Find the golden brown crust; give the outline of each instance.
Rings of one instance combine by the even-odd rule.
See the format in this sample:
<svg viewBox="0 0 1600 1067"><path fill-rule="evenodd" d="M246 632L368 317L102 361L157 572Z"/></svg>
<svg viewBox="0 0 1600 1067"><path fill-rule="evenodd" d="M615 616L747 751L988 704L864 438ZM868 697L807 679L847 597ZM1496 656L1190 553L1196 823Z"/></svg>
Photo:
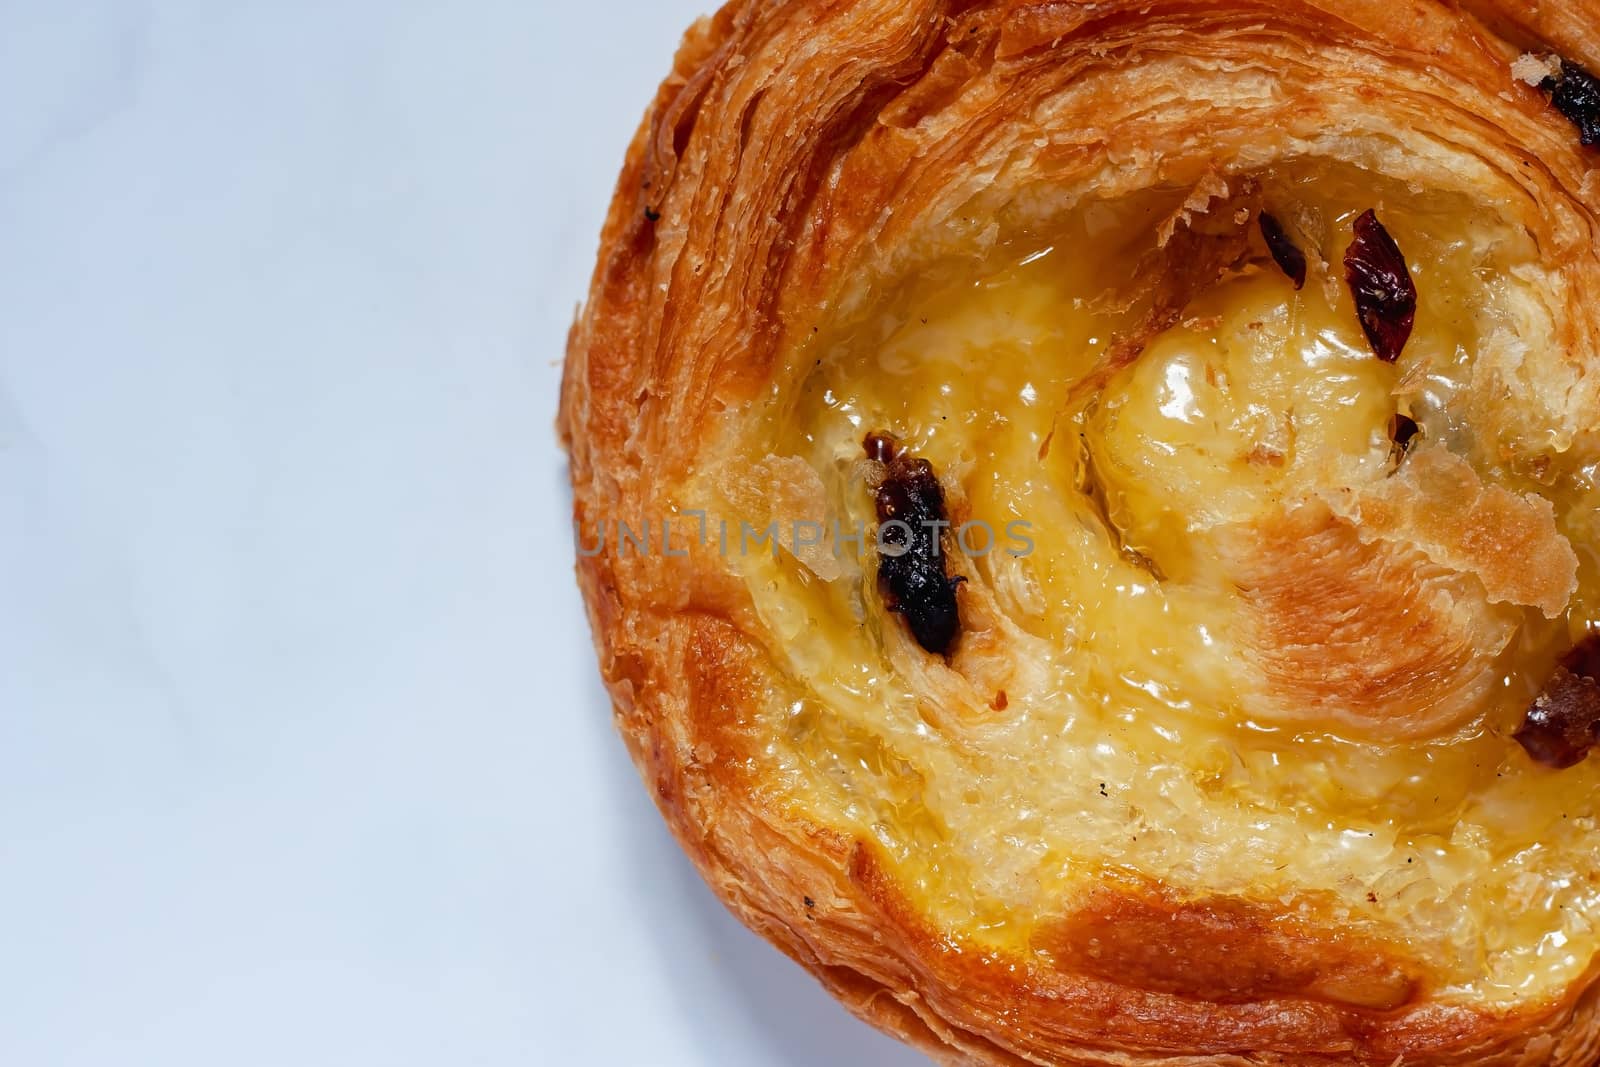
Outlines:
<svg viewBox="0 0 1600 1067"><path fill-rule="evenodd" d="M576 526L679 515L686 483L727 463L715 452L727 422L762 396L787 391L801 371L792 357L824 312L836 315L950 246L985 246L994 217L1050 219L1086 189L1117 196L1156 185L1197 188L1287 154L1343 154L1449 192L1485 197L1526 226L1551 272L1559 359L1532 391L1580 436L1597 388L1582 368L1592 350L1599 270L1593 268L1598 162L1540 93L1511 79L1508 66L1523 48L1547 48L1600 67L1600 4L1477 0L1460 6L1429 0L1099 0L737 0L690 30L629 151L604 229L590 297L570 336L558 426L571 458ZM809 970L858 1016L952 1064L1591 1064L1600 1059L1594 966L1557 995L1510 1007L1445 996L1404 952L1285 905L1180 894L1158 884L1109 882L1036 936L1028 954L973 948L934 924L867 838L819 824L780 796L760 758L769 740L758 710L789 683L744 580L716 551L609 552L580 556L578 574L619 729L670 827L714 890L743 921ZM1572 591L1572 553L1540 502L1472 482L1430 511L1398 481L1360 498L1250 532L1276 547L1247 554L1267 571L1238 576L1271 651L1262 668L1279 694L1311 704L1333 692L1364 716L1423 715L1440 691L1488 685L1482 656L1507 644L1503 619L1450 594L1459 582L1480 581L1490 600L1558 613ZM978 634L953 665L919 667L948 685L979 677L984 706L1026 665L993 650L1008 636L998 612L973 599ZM1283 568L1315 538L1337 596L1377 607L1340 633L1310 632L1327 620ZM757 520L810 514L819 490L790 457L747 457L771 506L744 508ZM1436 588L1410 645L1329 665L1305 649L1380 647L1394 588ZM1236 76L1238 93L1190 102L1168 82L1177 68L1211 80ZM1483 429L1512 442L1516 419L1484 409ZM1238 257L1230 244L1204 270L1210 279ZM1157 297L1153 332L1176 320Z"/></svg>

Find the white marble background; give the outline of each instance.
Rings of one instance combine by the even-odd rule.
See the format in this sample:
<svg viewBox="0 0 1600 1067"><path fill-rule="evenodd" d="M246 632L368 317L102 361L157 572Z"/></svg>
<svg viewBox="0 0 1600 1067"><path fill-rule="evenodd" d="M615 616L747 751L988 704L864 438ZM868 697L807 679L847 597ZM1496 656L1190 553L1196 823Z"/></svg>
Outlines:
<svg viewBox="0 0 1600 1067"><path fill-rule="evenodd" d="M670 843L611 730L571 575L565 472L551 429L564 333L591 267L595 237L623 147L698 0L0 0L0 1064L179 1067L465 1065L908 1065L920 1061L847 1017L807 977L726 917Z"/></svg>

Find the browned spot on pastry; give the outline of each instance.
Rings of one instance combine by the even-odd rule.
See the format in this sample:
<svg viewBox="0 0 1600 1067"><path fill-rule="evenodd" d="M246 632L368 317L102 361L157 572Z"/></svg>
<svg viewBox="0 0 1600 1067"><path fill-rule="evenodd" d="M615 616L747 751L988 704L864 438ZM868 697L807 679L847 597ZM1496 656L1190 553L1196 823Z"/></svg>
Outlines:
<svg viewBox="0 0 1600 1067"><path fill-rule="evenodd" d="M1308 504L1225 541L1226 567L1238 587L1255 635L1251 641L1266 687L1260 715L1337 724L1368 734L1394 737L1417 736L1455 725L1456 717L1471 710L1493 682L1492 658L1508 641L1516 625L1510 614L1484 605L1470 578L1436 567L1418 549L1404 544L1362 540L1359 529L1332 516L1326 509Z"/></svg>
<svg viewBox="0 0 1600 1067"><path fill-rule="evenodd" d="M1600 683L1596 679L1600 672L1600 634L1589 634L1565 655L1527 711L1524 723L1513 736L1533 760L1554 769L1563 769L1581 762L1600 738Z"/></svg>
<svg viewBox="0 0 1600 1067"><path fill-rule="evenodd" d="M1280 468L1285 465L1286 457L1282 451L1262 444L1255 444L1245 456L1246 461L1252 465L1267 466Z"/></svg>
<svg viewBox="0 0 1600 1067"><path fill-rule="evenodd" d="M1261 232L1274 261L1288 278L1293 282L1297 291L1304 286L1307 273L1307 263L1305 255L1294 243L1276 217L1266 212L1261 212L1258 219Z"/></svg>
<svg viewBox="0 0 1600 1067"><path fill-rule="evenodd" d="M1372 943L1332 928L1317 928L1283 909L1282 905L1224 896L1182 901L1156 888L1133 892L1110 888L1094 892L1089 901L1060 923L1052 926L1034 943L1065 969L1130 986L1212 1001L1243 1002L1288 995L1366 1009L1393 1010L1413 1000L1421 985L1419 968Z"/></svg>
<svg viewBox="0 0 1600 1067"><path fill-rule="evenodd" d="M1417 293L1402 253L1392 237L1369 208L1354 221L1355 237L1345 252L1346 279L1355 300L1362 328L1379 360L1395 363L1412 331L1416 311Z"/></svg>
<svg viewBox="0 0 1600 1067"><path fill-rule="evenodd" d="M1004 711L1008 706L1008 697L1006 691L1002 689L997 692L992 702L992 707L997 711Z"/></svg>
<svg viewBox="0 0 1600 1067"><path fill-rule="evenodd" d="M1289 1048L1306 1056L1305 1063L1393 1063L1395 1053L1378 1051L1374 1046L1395 1036L1380 1023L1393 1015L1349 1001L1292 994L1268 996L1257 1002L1181 995L1064 966L1054 950L1063 947L1069 924L1057 923L1035 935L1035 952L1022 956L981 950L929 925L868 845L858 841L844 866L848 892L862 912L893 930L896 965L908 968L919 993L942 1018L984 1018L1015 1047L1027 1048L1041 1062L1053 1062L1060 1037L1041 1041L1042 1028L1093 1045L1111 1028L1127 1026L1135 1017L1155 1047L1180 1048L1193 1055L1226 1055L1241 1047ZM1104 901L1115 912L1117 891L1108 887L1090 906ZM874 939L869 960L883 958L882 944ZM1163 943L1172 935L1163 928L1155 939ZM1313 943L1338 943L1334 935L1321 942L1311 933ZM1459 1025L1473 1017L1465 1016L1444 1021ZM867 937L851 926L846 935ZM963 1003L973 1010L949 1013Z"/></svg>

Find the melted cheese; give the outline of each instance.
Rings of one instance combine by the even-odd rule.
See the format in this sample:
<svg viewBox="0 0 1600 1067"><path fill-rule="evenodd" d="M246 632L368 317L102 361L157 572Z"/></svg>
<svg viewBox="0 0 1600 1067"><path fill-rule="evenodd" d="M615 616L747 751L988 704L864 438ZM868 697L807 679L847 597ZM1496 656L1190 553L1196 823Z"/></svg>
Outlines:
<svg viewBox="0 0 1600 1067"><path fill-rule="evenodd" d="M1419 196L1364 174L1300 168L1265 176L1262 198L1306 247L1312 275L1300 292L1264 257L1206 290L1128 366L1094 377L1139 314L1106 296L1131 283L1180 193L1083 207L1049 234L1015 234L986 262L952 259L878 296L870 315L825 325L795 358L805 380L773 402L758 445L817 471L830 519L871 529L872 507L860 470L864 433L887 429L932 463L948 485L955 519L982 522L1002 538L993 552L958 560L967 633L949 666L912 646L876 595L871 558L846 540L841 565L822 576L788 556L742 556L753 598L794 687L770 708L771 758L786 803L879 842L895 873L951 935L1026 951L1039 927L1068 910L1108 869L1126 868L1189 892L1323 900L1330 920L1399 940L1431 966L1441 987L1506 1002L1564 986L1595 954L1597 759L1558 773L1533 765L1508 736L1557 655L1600 609L1600 581L1587 548L1592 474L1560 451L1561 431L1474 395L1492 348L1538 344L1542 324L1517 279L1536 254L1525 234L1448 199ZM1400 459L1387 429L1398 411L1422 424L1421 447L1462 455L1486 485L1547 497L1584 561L1569 611L1553 621L1527 604L1491 601L1473 575L1445 575L1442 597L1478 671L1413 719L1341 716L1286 699L1263 664L1263 633L1241 588L1240 536L1390 477ZM1360 331L1340 264L1352 217L1373 205L1408 257L1421 296L1415 333L1395 366L1377 361Z"/></svg>

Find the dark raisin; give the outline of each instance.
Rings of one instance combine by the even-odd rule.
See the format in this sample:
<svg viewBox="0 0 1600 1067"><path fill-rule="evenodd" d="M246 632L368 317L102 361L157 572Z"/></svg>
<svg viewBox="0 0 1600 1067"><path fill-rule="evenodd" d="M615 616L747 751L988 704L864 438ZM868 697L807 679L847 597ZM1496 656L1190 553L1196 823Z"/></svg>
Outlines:
<svg viewBox="0 0 1600 1067"><path fill-rule="evenodd" d="M1391 417L1389 427L1389 435L1395 446L1403 452L1408 450L1412 441L1420 432L1420 425L1412 418L1404 414L1397 413Z"/></svg>
<svg viewBox="0 0 1600 1067"><path fill-rule="evenodd" d="M1577 644L1563 657L1540 693L1529 707L1523 724L1513 737L1535 761L1555 769L1570 767L1583 760L1600 738L1600 683L1595 679L1600 673L1600 635L1591 634Z"/></svg>
<svg viewBox="0 0 1600 1067"><path fill-rule="evenodd" d="M1560 664L1573 673L1582 676L1600 680L1600 633L1590 633L1565 653Z"/></svg>
<svg viewBox="0 0 1600 1067"><path fill-rule="evenodd" d="M1296 290L1302 289L1307 273L1307 261L1305 255L1292 241L1277 218L1263 211L1258 219L1261 232L1273 259L1287 277L1293 281Z"/></svg>
<svg viewBox="0 0 1600 1067"><path fill-rule="evenodd" d="M900 451L899 444L893 436L881 433L869 433L864 440L865 451L869 459L885 463L890 462Z"/></svg>
<svg viewBox="0 0 1600 1067"><path fill-rule="evenodd" d="M645 219L653 223L659 221L662 217L660 212L651 207L646 206L644 210Z"/></svg>
<svg viewBox="0 0 1600 1067"><path fill-rule="evenodd" d="M1354 237L1345 254L1346 279L1354 297L1362 328L1378 358L1387 363L1395 362L1413 330L1417 301L1417 293L1402 253L1392 237L1369 208L1354 221Z"/></svg>
<svg viewBox="0 0 1600 1067"><path fill-rule="evenodd" d="M964 578L947 576L940 538L946 522L944 492L930 464L900 448L887 434L870 434L863 443L870 458L888 455L886 475L875 491L876 512L880 525L878 536L878 583L888 609L904 618L918 645L930 652L947 656L961 630L956 590Z"/></svg>
<svg viewBox="0 0 1600 1067"><path fill-rule="evenodd" d="M1576 64L1562 59L1560 77L1546 78L1539 87L1550 95L1553 106L1578 129L1581 143L1586 146L1600 145L1600 81Z"/></svg>

